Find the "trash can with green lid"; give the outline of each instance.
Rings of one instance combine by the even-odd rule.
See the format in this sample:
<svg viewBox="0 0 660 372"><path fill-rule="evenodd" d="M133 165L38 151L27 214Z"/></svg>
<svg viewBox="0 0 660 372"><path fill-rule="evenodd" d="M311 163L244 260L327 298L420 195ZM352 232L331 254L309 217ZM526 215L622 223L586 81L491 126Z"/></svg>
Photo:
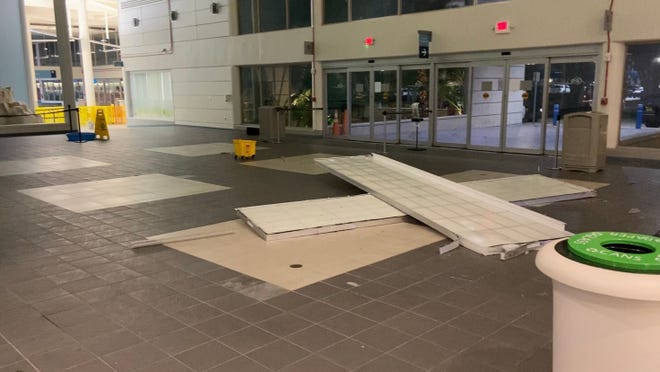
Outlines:
<svg viewBox="0 0 660 372"><path fill-rule="evenodd" d="M575 235L569 238L551 242L541 249L536 258L536 266L553 281L553 370L559 372L660 371L660 238L642 234L618 232L589 232Z"/></svg>

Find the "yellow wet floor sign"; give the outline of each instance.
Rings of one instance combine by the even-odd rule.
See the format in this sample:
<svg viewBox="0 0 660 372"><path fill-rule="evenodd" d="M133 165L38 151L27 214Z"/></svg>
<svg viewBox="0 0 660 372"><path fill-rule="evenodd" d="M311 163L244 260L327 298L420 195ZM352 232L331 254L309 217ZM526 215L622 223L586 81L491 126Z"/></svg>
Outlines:
<svg viewBox="0 0 660 372"><path fill-rule="evenodd" d="M95 134L97 140L110 140L109 132L104 113L102 109L97 109L95 121Z"/></svg>

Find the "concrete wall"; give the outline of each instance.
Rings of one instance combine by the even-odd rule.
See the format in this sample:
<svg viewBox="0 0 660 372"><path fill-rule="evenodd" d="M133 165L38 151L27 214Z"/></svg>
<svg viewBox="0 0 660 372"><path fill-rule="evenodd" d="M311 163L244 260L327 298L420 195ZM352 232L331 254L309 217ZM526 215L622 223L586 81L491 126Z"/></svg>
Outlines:
<svg viewBox="0 0 660 372"><path fill-rule="evenodd" d="M312 39L312 27L246 35L237 35L235 0L222 0L220 14L210 14L210 0L172 0L169 8L167 0L159 0L136 8L120 9L120 35L126 72L159 69L172 70L176 123L229 128L240 123L240 101L231 98L239 96L238 70L236 66L270 64L312 62L312 57L303 53L303 42ZM365 61L369 59L399 57L416 59L418 39L417 30L429 30L434 33L429 52L436 60L462 53L490 51L494 52L552 47L574 47L578 52L582 46L601 45L598 84L600 98L604 95L605 61L607 34L603 29L604 12L610 6L610 0L520 0L336 24L323 25L321 21L323 0L315 0L316 75L318 101L323 102L321 63L335 61ZM608 82L609 104L597 106L599 110L610 114L609 148L615 146L618 127L619 106L625 57L625 42L660 40L660 25L656 20L660 5L657 0L615 0ZM495 22L508 19L512 29L509 34L494 34ZM376 44L365 50L362 39L367 36L375 37ZM169 22L168 10L177 10L179 20ZM132 26L132 17L141 17L141 27ZM323 121L319 112L314 126L320 129ZM132 0L120 0L121 8ZM172 44L168 26L172 26Z"/></svg>

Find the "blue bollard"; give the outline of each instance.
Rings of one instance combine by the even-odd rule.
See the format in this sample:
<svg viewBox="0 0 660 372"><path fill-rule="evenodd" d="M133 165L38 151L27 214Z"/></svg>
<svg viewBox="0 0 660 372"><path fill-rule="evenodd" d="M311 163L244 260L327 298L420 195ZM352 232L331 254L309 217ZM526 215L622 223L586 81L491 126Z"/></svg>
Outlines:
<svg viewBox="0 0 660 372"><path fill-rule="evenodd" d="M554 104L553 107L553 125L555 125L556 126L558 122L559 112L559 104Z"/></svg>
<svg viewBox="0 0 660 372"><path fill-rule="evenodd" d="M642 125L642 121L644 109L644 105L642 104L638 104L637 106L636 119L636 123L635 128L637 129L641 129Z"/></svg>

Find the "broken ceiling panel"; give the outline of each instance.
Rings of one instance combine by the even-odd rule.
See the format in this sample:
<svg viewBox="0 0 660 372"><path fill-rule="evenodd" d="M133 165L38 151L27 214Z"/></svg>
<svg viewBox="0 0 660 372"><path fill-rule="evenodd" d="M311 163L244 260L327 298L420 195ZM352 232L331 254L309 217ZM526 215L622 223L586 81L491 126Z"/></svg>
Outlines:
<svg viewBox="0 0 660 372"><path fill-rule="evenodd" d="M564 223L489 195L377 154L326 158L315 160L335 175L361 188L394 207L426 224L449 237L459 241L461 245L482 254L509 254L516 248L542 241L569 236Z"/></svg>
<svg viewBox="0 0 660 372"><path fill-rule="evenodd" d="M369 194L354 196L309 200L239 208L235 209L239 216L265 240L273 240L319 234L354 229L354 228L402 222L406 215L377 198Z"/></svg>

